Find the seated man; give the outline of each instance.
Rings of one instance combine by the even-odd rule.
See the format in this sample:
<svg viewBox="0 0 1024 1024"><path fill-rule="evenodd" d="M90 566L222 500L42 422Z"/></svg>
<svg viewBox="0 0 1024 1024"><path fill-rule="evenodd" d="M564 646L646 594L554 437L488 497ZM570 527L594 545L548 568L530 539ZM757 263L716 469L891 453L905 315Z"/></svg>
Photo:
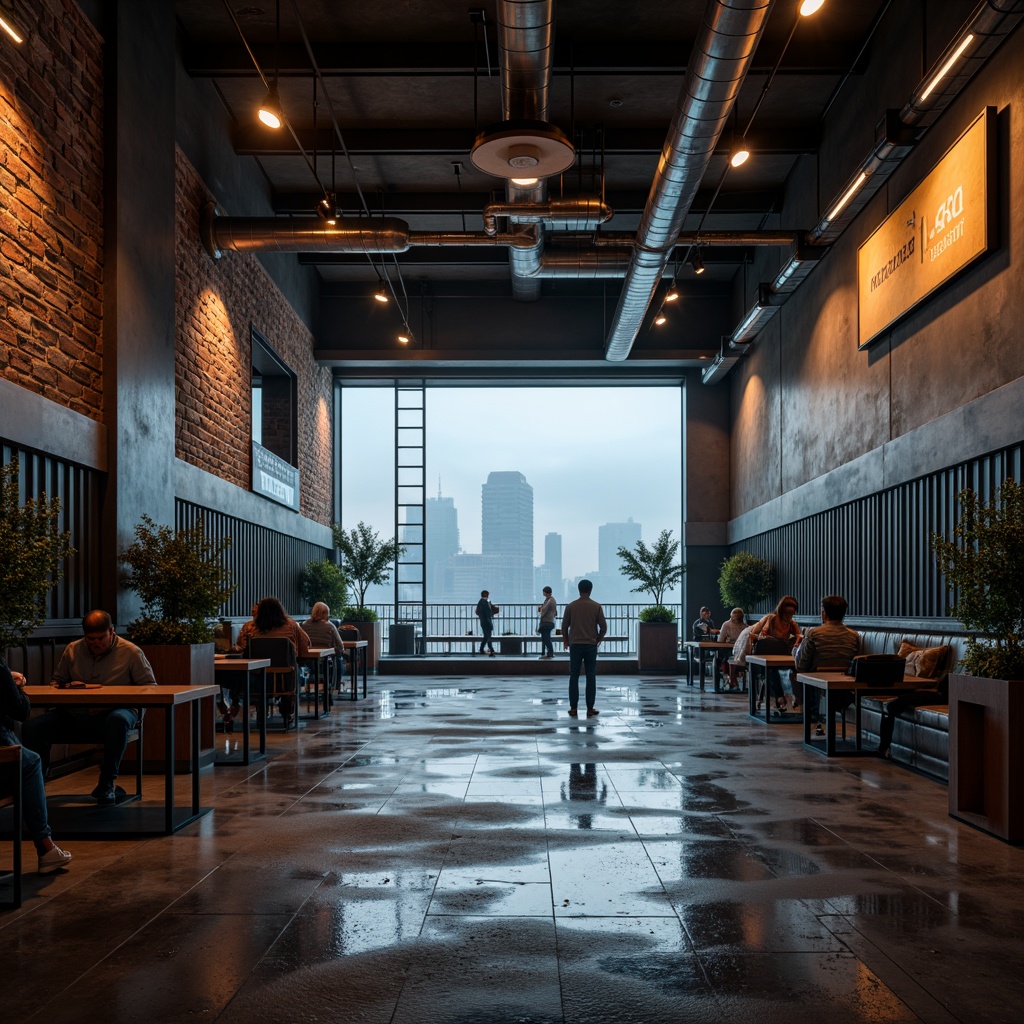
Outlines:
<svg viewBox="0 0 1024 1024"><path fill-rule="evenodd" d="M21 764L22 818L29 837L33 841L38 857L38 874L49 874L69 865L72 857L53 842L49 825L43 777L39 755L22 747ZM30 703L24 692L25 678L19 673L10 671L4 659L0 656L0 745L17 745L19 740L12 727L15 722L24 722L30 714ZM7 793L11 779L0 777L0 793Z"/></svg>
<svg viewBox="0 0 1024 1024"><path fill-rule="evenodd" d="M821 608L822 625L809 628L794 653L797 672L807 672L827 669L846 671L852 658L857 654L860 641L859 634L842 624L849 604L841 595L829 595L822 599ZM811 702L804 711L818 721L816 732L819 736L825 732L817 710L821 692L816 688L809 687ZM854 699L850 691L848 704ZM838 703L844 703L841 695Z"/></svg>
<svg viewBox="0 0 1024 1024"><path fill-rule="evenodd" d="M48 769L51 744L55 742L103 742L104 750L98 783L91 795L101 804L112 804L126 794L115 782L127 744L129 732L137 726L141 712L136 708L51 709L37 717L29 719L22 728L23 745L40 755L44 776ZM88 612L82 623L84 638L67 645L53 676L53 683L85 682L106 685L153 685L155 680L151 666L140 648L116 635L109 613L101 610Z"/></svg>

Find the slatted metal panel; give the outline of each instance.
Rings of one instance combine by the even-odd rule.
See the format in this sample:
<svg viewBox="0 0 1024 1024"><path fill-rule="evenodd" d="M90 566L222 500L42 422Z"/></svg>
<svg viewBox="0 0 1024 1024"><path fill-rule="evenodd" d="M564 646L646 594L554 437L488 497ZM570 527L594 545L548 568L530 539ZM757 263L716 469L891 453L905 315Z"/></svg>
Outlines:
<svg viewBox="0 0 1024 1024"><path fill-rule="evenodd" d="M59 498L61 503L60 528L71 532L71 543L76 553L65 562L63 579L48 593L46 614L48 626L77 621L98 604L100 588L100 497L104 474L45 454L5 444L0 447L3 463L7 465L15 455L19 460L19 496L22 503L30 498L39 499L44 492L49 498Z"/></svg>
<svg viewBox="0 0 1024 1024"><path fill-rule="evenodd" d="M304 617L308 612L299 587L299 574L308 561L321 560L332 555L329 549L270 529L259 524L231 516L179 499L176 503L176 529L185 529L201 521L208 537L218 541L226 537L231 537L231 544L223 556L237 589L220 613L227 617L248 616L254 602L266 596L277 596L290 614Z"/></svg>
<svg viewBox="0 0 1024 1024"><path fill-rule="evenodd" d="M949 537L961 513L957 494L965 488L974 489L984 501L990 501L1005 479L1021 480L1024 445L1017 445L938 472L759 535L733 547L732 552L747 550L773 563L776 574L776 592L771 604L784 594L792 594L800 604L800 616L814 616L822 595L841 592L849 602L851 616L859 618L947 619L952 601L932 553L931 539L934 532Z"/></svg>

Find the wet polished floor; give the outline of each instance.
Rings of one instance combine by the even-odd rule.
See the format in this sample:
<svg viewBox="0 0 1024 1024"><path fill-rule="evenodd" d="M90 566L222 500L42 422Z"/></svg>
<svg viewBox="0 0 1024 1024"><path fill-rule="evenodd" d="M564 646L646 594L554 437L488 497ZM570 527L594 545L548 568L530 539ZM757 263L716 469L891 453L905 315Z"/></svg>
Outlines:
<svg viewBox="0 0 1024 1024"><path fill-rule="evenodd" d="M767 726L748 717L745 696L700 694L682 681L600 677L597 719L568 718L564 678L377 679L368 700L345 705L296 734L272 734L270 761L204 772L203 799L214 811L173 837L136 841L67 842L75 861L66 875L27 876L24 908L0 913L1 1004L5 1022L364 1022L378 1024L603 1024L607 1022L1017 1022L1024 1012L1024 852L948 818L945 786L871 757L828 760L803 748L798 724ZM54 793L91 789L92 772L51 782ZM155 797L162 779L145 780Z"/></svg>

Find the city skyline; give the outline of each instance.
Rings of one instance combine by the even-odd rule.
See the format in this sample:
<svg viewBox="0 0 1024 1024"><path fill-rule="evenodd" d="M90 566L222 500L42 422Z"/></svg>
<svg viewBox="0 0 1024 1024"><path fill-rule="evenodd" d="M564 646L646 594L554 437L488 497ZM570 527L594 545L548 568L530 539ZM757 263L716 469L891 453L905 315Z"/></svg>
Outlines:
<svg viewBox="0 0 1024 1024"><path fill-rule="evenodd" d="M681 393L679 388L541 388L434 388L427 391L427 494L450 497L459 511L459 538L463 552L482 552L481 522L468 511L480 507L481 488L489 472L521 472L534 488L534 560L540 564L547 532L562 534L562 578L576 578L599 569L598 527L632 518L645 524L646 539L651 540L664 528L681 537ZM391 388L348 388L343 390L341 438L343 491L341 517L347 528L365 520L384 537L394 535L394 402Z"/></svg>

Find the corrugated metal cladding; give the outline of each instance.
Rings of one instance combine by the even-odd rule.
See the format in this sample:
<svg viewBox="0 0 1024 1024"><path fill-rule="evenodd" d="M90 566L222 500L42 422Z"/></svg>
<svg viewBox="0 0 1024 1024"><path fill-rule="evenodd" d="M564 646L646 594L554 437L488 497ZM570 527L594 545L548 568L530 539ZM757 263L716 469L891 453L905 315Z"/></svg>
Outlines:
<svg viewBox="0 0 1024 1024"><path fill-rule="evenodd" d="M746 550L771 562L776 569L776 594L793 594L800 604L800 617L815 616L822 595L838 592L848 598L850 618L894 618L905 620L949 617L949 607L953 600L936 566L930 543L933 532L949 537L960 515L959 491L969 487L984 500L990 501L1003 481L1010 478L1021 481L1024 446L1017 445L935 473L762 534L733 547L732 551Z"/></svg>
<svg viewBox="0 0 1024 1024"><path fill-rule="evenodd" d="M22 504L29 499L38 499L44 494L49 498L59 498L61 505L60 528L71 532L71 543L77 553L66 561L63 577L47 596L46 617L52 624L55 620L78 620L99 603L100 502L103 474L45 454L4 444L0 449L3 464L9 463L14 456L19 460L19 498Z"/></svg>
<svg viewBox="0 0 1024 1024"><path fill-rule="evenodd" d="M217 512L180 499L176 502L175 527L183 530L201 521L207 536L216 542L228 536L232 543L225 553L225 561L238 588L220 613L229 617L248 617L253 603L268 595L278 597L290 615L306 617L307 610L299 589L299 573L310 560L321 560L331 554L329 550L318 545L289 536L252 522Z"/></svg>

